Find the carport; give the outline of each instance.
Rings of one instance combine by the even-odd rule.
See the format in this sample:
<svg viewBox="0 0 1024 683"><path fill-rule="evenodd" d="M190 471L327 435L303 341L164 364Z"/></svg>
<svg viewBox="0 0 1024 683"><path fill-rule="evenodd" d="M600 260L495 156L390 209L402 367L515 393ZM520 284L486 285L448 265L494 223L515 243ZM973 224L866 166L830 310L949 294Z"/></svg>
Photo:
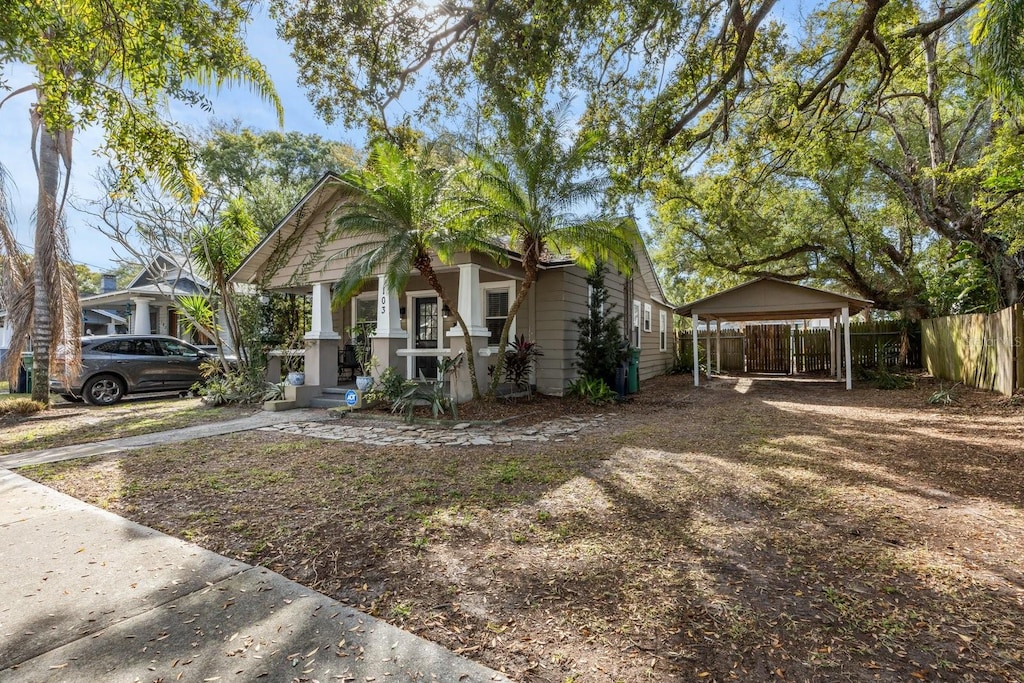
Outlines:
<svg viewBox="0 0 1024 683"><path fill-rule="evenodd" d="M707 375L711 376L711 321L715 322L716 354L720 370L721 359L720 344L721 326L723 322L745 323L763 321L805 321L815 319L828 319L829 323L832 362L831 366L838 381L845 379L847 390L852 389L850 331L850 317L871 305L870 301L820 289L795 284L770 277L763 277L676 308L676 314L691 317L693 324L693 368L694 386L700 386L698 326L701 320L707 321L706 353L708 358Z"/></svg>

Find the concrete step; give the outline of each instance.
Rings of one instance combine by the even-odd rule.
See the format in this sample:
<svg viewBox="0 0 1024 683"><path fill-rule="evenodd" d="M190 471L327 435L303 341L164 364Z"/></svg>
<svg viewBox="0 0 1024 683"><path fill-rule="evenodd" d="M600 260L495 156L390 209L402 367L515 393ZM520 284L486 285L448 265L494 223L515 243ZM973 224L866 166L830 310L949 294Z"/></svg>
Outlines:
<svg viewBox="0 0 1024 683"><path fill-rule="evenodd" d="M311 401L310 407L315 408L325 408L348 407L343 396L336 398L324 397L313 398Z"/></svg>

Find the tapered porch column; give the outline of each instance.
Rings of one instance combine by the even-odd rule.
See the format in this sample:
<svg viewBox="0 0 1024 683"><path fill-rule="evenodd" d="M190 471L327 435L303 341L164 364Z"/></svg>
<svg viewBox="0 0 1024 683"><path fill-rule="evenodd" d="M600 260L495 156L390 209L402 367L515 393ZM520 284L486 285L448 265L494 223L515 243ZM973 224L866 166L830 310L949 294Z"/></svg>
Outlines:
<svg viewBox="0 0 1024 683"><path fill-rule="evenodd" d="M138 335L147 335L152 333L150 317L150 304L154 299L147 297L133 297L132 301L134 305L132 332Z"/></svg>
<svg viewBox="0 0 1024 683"><path fill-rule="evenodd" d="M402 328L400 305L397 293L392 291L387 287L386 276L378 275L378 290L376 307L377 311L377 318L375 330L372 341L372 351L378 362L376 371L378 375L388 367L397 367L404 375L405 361L397 355L399 349L405 348L408 337L408 332Z"/></svg>
<svg viewBox="0 0 1024 683"><path fill-rule="evenodd" d="M487 369L490 364L486 358L481 358L481 352L488 353L489 332L484 323L483 293L480 284L480 266L476 264L459 264L459 282L457 298L457 309L467 326L476 357L476 382L478 386L486 386L488 379ZM468 372L468 365L464 362L454 378L452 393L458 401L466 401L472 397L471 379ZM449 346L453 355L466 350L463 332L457 322L445 333L449 340Z"/></svg>
<svg viewBox="0 0 1024 683"><path fill-rule="evenodd" d="M337 387L338 367L338 354L340 335L334 331L331 308L331 287L329 283L314 283L312 295L312 312L311 329L303 336L306 341L305 358L306 385L325 387Z"/></svg>

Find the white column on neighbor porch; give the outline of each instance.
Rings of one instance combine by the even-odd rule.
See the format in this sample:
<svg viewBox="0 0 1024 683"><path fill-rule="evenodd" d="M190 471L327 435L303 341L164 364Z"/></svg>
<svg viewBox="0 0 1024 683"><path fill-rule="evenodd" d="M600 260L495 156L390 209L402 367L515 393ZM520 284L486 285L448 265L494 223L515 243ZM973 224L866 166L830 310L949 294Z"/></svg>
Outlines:
<svg viewBox="0 0 1024 683"><path fill-rule="evenodd" d="M852 358L850 326L849 305L843 305L841 314L844 334L846 389L848 390L852 389Z"/></svg>
<svg viewBox="0 0 1024 683"><path fill-rule="evenodd" d="M150 315L150 304L152 299L148 297L133 297L132 301L134 305L132 333L140 335L147 335L152 333Z"/></svg>
<svg viewBox="0 0 1024 683"><path fill-rule="evenodd" d="M377 320L374 336L378 338L387 338L391 339L398 338L403 339L408 337L408 332L401 327L401 314L400 305L397 293L389 290L386 281L386 276L378 275Z"/></svg>
<svg viewBox="0 0 1024 683"><path fill-rule="evenodd" d="M333 329L332 304L331 288L329 283L314 283L312 294L312 311L311 330L304 335L304 339L315 340L335 340L340 339L340 335Z"/></svg>
<svg viewBox="0 0 1024 683"><path fill-rule="evenodd" d="M158 306L157 327L157 333L165 335L170 334L169 329L169 307L166 305Z"/></svg>
<svg viewBox="0 0 1024 683"><path fill-rule="evenodd" d="M698 332L699 316L695 311L692 315L692 324L693 336L692 340L693 362L693 373L694 387L699 386L699 343Z"/></svg>
<svg viewBox="0 0 1024 683"><path fill-rule="evenodd" d="M11 333L11 328L5 318L2 324L0 324L0 349L6 349L10 347Z"/></svg>
<svg viewBox="0 0 1024 683"><path fill-rule="evenodd" d="M480 286L480 265L469 263L471 264L459 264L459 281L457 303L458 312L462 317L466 324L471 337L489 337L489 332L484 323L484 316L483 293ZM455 324L446 334L450 337L461 337L463 333L456 320Z"/></svg>
<svg viewBox="0 0 1024 683"><path fill-rule="evenodd" d="M117 333L116 324L115 320L110 320L107 324L107 335L113 335Z"/></svg>

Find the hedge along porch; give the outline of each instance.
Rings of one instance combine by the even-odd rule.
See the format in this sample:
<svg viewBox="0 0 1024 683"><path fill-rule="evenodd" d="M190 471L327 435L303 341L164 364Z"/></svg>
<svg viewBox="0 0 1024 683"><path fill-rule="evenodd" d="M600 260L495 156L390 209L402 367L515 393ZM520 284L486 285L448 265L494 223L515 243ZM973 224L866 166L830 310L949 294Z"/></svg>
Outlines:
<svg viewBox="0 0 1024 683"><path fill-rule="evenodd" d="M330 239L333 217L345 209L349 194L333 175L324 176L232 274L232 281L257 285L267 290L312 296L311 330L305 335L306 387L332 388L338 385L338 350L345 343L345 330L359 322L374 325L373 352L380 363L377 373L391 366L406 378L431 377L437 358L457 355L465 346L462 331L420 274L413 272L403 292L388 291L384 277L376 276L346 306L334 307L331 294L332 284L338 280L349 261L343 254L358 243L351 239ZM551 257L541 264L538 278L514 320L512 332L539 344L544 355L537 359L532 380L540 393L561 394L570 380L575 379L576 319L587 314L589 302L586 272L570 260ZM434 258L431 263L450 301L455 304L470 329L476 360L478 385L486 386L491 356L497 353L497 337L524 275L516 253L509 252L507 265L475 253L460 253L447 265ZM606 283L617 311L625 314L626 333L641 350L641 379L666 372L673 364L673 348L670 340L672 307L666 301L645 247L637 244L637 267L629 278L618 272L606 273ZM467 400L472 394L465 362L451 387L457 400Z"/></svg>
<svg viewBox="0 0 1024 683"><path fill-rule="evenodd" d="M715 322L715 338L720 372L720 343L722 322L743 323L761 321L796 321L818 319L829 319L831 358L831 367L837 379L845 379L847 389L852 389L850 330L850 317L869 307L872 302L854 297L791 283L769 277L763 277L677 308L675 313L691 318L693 325L693 374L695 387L700 384L698 336L696 332L700 321ZM706 336L707 377L711 376L710 352L711 334Z"/></svg>

